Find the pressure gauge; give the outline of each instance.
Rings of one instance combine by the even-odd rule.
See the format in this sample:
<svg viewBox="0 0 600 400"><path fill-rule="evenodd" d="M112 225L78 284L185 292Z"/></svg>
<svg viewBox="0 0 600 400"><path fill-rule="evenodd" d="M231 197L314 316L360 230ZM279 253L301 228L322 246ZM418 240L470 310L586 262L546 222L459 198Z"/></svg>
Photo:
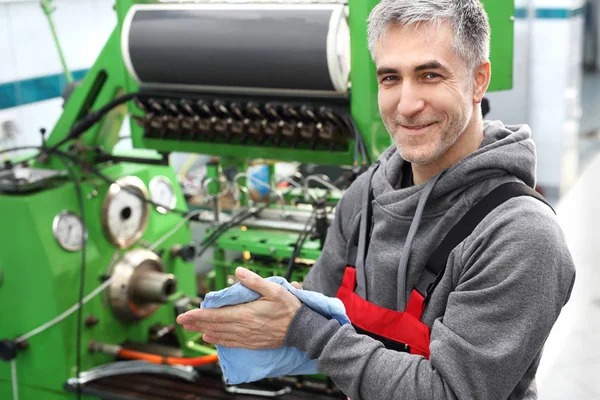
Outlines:
<svg viewBox="0 0 600 400"><path fill-rule="evenodd" d="M156 207L157 211L164 214L169 210L174 210L176 203L176 196L172 185L169 179L163 176L157 176L151 180L149 186L151 202L161 206Z"/></svg>
<svg viewBox="0 0 600 400"><path fill-rule="evenodd" d="M102 209L102 226L109 241L119 248L127 248L134 244L143 234L148 222L149 212L149 207L147 202L144 200L148 198L148 192L143 182L138 178L133 176L129 176L117 180L116 183L111 185L104 201Z"/></svg>
<svg viewBox="0 0 600 400"><path fill-rule="evenodd" d="M78 251L82 249L84 240L83 235L87 235L87 232L84 232L84 226L79 216L69 211L65 210L55 216L52 227L52 231L55 238L62 248L68 251Z"/></svg>

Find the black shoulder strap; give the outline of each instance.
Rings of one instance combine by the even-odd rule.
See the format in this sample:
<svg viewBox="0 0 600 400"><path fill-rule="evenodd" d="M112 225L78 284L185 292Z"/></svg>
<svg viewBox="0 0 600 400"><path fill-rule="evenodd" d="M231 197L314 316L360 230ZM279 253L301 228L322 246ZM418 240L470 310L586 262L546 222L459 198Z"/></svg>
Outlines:
<svg viewBox="0 0 600 400"><path fill-rule="evenodd" d="M550 207L554 211L542 196L530 187L520 182L511 182L500 186L493 190L471 208L448 233L438 247L431 255L423 271L415 288L427 301L444 273L449 255L454 248L470 235L478 224L494 209L512 198L523 196L531 196L541 201Z"/></svg>

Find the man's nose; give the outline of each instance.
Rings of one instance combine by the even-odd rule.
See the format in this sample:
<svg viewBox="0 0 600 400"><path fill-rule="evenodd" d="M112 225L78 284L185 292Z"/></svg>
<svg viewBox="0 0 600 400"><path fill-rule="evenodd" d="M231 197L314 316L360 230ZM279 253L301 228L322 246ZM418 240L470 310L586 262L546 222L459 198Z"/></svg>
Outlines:
<svg viewBox="0 0 600 400"><path fill-rule="evenodd" d="M408 118L412 117L422 111L425 107L425 102L423 98L420 94L418 89L411 83L405 82L402 87L401 96L398 105L398 111L403 117Z"/></svg>

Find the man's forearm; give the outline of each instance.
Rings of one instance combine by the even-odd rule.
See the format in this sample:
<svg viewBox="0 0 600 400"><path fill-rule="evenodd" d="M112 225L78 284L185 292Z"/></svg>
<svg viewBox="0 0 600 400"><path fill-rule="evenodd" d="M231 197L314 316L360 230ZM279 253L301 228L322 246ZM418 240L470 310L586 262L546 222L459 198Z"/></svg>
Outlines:
<svg viewBox="0 0 600 400"><path fill-rule="evenodd" d="M329 320L303 305L293 319L285 341L286 346L293 346L307 352L309 358L319 358L318 367L320 372L330 377L339 388L353 400L391 399L400 398L429 399L434 398L453 399L457 398L439 373L435 371L431 363L422 357L385 349L382 343L365 335L357 334L352 326L346 325L342 327L334 320Z"/></svg>

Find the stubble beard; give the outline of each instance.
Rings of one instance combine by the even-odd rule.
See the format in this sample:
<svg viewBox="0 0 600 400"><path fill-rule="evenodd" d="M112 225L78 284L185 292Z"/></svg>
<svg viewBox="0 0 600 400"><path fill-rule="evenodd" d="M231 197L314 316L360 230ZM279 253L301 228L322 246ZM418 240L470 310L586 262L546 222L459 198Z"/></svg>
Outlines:
<svg viewBox="0 0 600 400"><path fill-rule="evenodd" d="M393 139L397 149L402 159L414 164L429 164L441 158L456 142L461 135L466 129L471 118L471 114L466 107L464 114L460 111L452 113L445 128L442 126L443 122L443 118L438 119L434 118L422 118L407 119L400 117L393 118L385 123L386 128ZM426 132L427 137L412 137L400 134L396 130L397 125L419 126L429 124L433 122L438 122L430 128L438 132ZM444 131L439 132L440 128Z"/></svg>

